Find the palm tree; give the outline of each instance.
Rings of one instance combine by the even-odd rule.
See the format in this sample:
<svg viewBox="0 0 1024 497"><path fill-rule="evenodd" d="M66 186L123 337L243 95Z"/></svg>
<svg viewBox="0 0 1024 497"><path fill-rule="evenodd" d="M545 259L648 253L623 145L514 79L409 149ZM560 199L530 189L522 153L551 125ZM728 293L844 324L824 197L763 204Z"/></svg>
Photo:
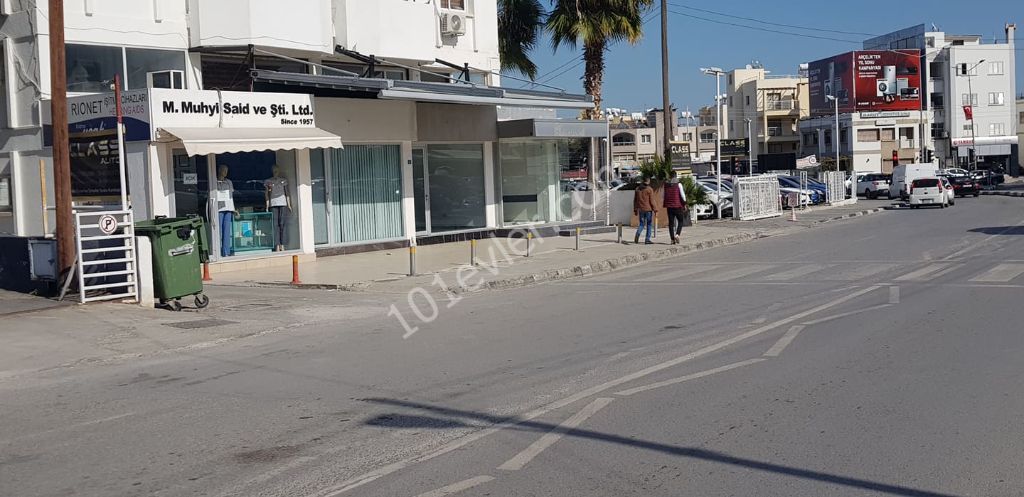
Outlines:
<svg viewBox="0 0 1024 497"><path fill-rule="evenodd" d="M499 51L502 71L516 71L528 77L532 80L536 78L537 66L529 57L529 53L535 46L544 24L544 10L539 0L498 0Z"/></svg>
<svg viewBox="0 0 1024 497"><path fill-rule="evenodd" d="M632 44L639 42L643 34L643 14L648 7L652 5L653 0L555 0L555 8L547 18L547 29L551 35L555 50L564 45L574 48L582 44L585 65L584 78L584 91L594 97L594 108L586 112L586 118L595 119L601 116L603 74L605 67L605 53L610 43L625 40Z"/></svg>

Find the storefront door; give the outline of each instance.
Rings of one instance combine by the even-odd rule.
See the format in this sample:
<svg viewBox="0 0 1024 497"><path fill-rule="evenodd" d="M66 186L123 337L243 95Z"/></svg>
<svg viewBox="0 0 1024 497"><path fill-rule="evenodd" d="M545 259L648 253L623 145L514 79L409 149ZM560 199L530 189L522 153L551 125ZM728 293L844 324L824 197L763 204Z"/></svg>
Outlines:
<svg viewBox="0 0 1024 497"><path fill-rule="evenodd" d="M184 150L174 151L173 160L173 171L174 193L175 216L200 216L204 221L208 235L212 233L212 226L210 222L208 205L210 189L208 160L206 156L188 157Z"/></svg>

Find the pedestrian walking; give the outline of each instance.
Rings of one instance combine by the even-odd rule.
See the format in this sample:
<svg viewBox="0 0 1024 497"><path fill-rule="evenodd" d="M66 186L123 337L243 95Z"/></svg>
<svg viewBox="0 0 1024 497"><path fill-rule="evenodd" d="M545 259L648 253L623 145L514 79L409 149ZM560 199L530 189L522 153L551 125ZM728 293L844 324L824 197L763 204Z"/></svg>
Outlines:
<svg viewBox="0 0 1024 497"><path fill-rule="evenodd" d="M667 210L669 221L669 232L672 245L678 244L681 232L689 215L685 192L681 186L678 178L672 178L666 186L664 190L664 205Z"/></svg>
<svg viewBox="0 0 1024 497"><path fill-rule="evenodd" d="M641 234L646 226L645 244L652 244L653 219L656 213L655 194L653 189L650 185L650 178L644 178L641 184L635 192L634 199L634 211L638 218L638 228L634 238L634 243L638 245Z"/></svg>

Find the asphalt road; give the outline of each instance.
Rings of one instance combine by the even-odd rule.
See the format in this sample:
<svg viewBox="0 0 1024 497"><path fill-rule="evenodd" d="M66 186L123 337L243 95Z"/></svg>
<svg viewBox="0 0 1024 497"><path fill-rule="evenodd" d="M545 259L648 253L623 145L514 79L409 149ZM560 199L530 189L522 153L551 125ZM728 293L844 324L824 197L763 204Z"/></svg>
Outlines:
<svg viewBox="0 0 1024 497"><path fill-rule="evenodd" d="M406 296L382 295L362 318L324 313L322 322L290 331L169 356L56 371L0 385L0 496L58 496L471 496L1020 496L1024 493L1024 329L1017 314L1024 301L1024 203L1014 198L971 198L945 210L899 210L581 280L470 296L432 308L423 294L414 294L415 312ZM409 322L406 330L394 316L397 311Z"/></svg>

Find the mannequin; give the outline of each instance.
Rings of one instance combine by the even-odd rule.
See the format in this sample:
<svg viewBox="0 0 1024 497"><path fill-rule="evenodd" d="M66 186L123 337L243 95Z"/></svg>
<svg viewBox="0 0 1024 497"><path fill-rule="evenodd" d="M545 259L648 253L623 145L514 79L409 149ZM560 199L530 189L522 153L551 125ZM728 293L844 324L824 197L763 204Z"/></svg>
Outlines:
<svg viewBox="0 0 1024 497"><path fill-rule="evenodd" d="M218 214L218 220L221 232L221 257L228 257L234 255L233 240L233 221L238 215L233 200L234 189L231 180L227 179L229 168L225 165L219 165L217 171L217 179L215 196Z"/></svg>
<svg viewBox="0 0 1024 497"><path fill-rule="evenodd" d="M281 175L280 167L275 164L272 168L273 176L265 181L265 193L266 211L273 212L274 234L275 246L274 251L284 251L288 243L288 220L290 216L292 206L288 186L288 180Z"/></svg>

